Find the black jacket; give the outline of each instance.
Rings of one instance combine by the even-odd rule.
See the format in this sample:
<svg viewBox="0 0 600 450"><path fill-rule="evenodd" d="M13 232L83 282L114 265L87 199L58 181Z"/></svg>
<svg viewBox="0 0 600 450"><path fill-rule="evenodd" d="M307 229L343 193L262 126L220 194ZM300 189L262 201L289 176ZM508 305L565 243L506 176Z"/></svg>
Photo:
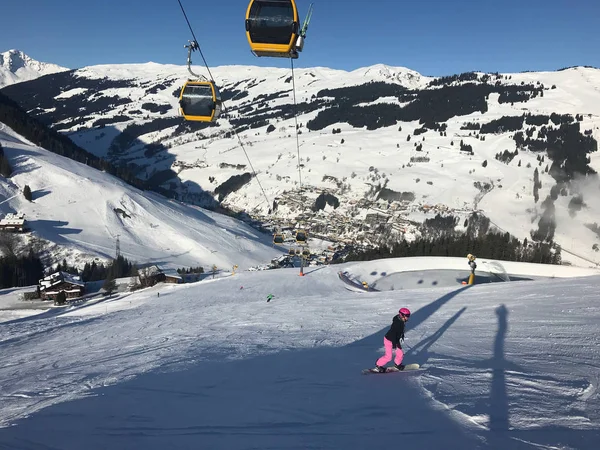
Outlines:
<svg viewBox="0 0 600 450"><path fill-rule="evenodd" d="M388 332L386 333L385 338L392 342L394 348L401 348L400 340L404 340L405 323L398 315L394 316L392 324Z"/></svg>

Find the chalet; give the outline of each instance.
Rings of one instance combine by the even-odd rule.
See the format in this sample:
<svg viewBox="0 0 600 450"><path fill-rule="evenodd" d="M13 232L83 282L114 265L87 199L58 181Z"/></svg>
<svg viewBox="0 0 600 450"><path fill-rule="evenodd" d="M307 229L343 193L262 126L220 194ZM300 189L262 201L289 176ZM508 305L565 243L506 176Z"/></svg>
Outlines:
<svg viewBox="0 0 600 450"><path fill-rule="evenodd" d="M164 282L167 283L176 284L180 284L184 282L184 281L183 277L179 274L178 274L176 270L165 270L163 271L165 278Z"/></svg>
<svg viewBox="0 0 600 450"><path fill-rule="evenodd" d="M40 280L39 279L40 298L44 300L56 300L57 295L62 291L65 293L67 299L71 299L81 297L85 292L85 284L79 276L74 275L64 272L57 272Z"/></svg>
<svg viewBox="0 0 600 450"><path fill-rule="evenodd" d="M160 282L164 282L166 279L165 273L156 265L149 265L138 270L140 282L142 286L152 286Z"/></svg>
<svg viewBox="0 0 600 450"><path fill-rule="evenodd" d="M9 213L2 219L0 219L0 231L21 232L26 231L25 222L25 216L23 213L19 213L15 214Z"/></svg>

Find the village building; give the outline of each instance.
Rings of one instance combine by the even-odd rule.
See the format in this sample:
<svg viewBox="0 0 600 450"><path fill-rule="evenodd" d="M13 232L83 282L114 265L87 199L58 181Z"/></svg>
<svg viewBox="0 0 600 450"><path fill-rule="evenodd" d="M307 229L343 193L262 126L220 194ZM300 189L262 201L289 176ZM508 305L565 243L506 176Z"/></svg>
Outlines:
<svg viewBox="0 0 600 450"><path fill-rule="evenodd" d="M142 286L152 286L160 282L164 282L166 279L165 273L156 265L149 265L138 270L140 282Z"/></svg>
<svg viewBox="0 0 600 450"><path fill-rule="evenodd" d="M18 232L22 232L26 231L25 220L25 215L22 213L18 213L14 214L10 213L0 220L0 231Z"/></svg>
<svg viewBox="0 0 600 450"><path fill-rule="evenodd" d="M164 282L166 283L175 284L180 284L184 282L184 279L176 270L170 269L162 271L164 272L165 278Z"/></svg>
<svg viewBox="0 0 600 450"><path fill-rule="evenodd" d="M60 292L64 292L67 299L72 299L80 297L85 293L85 284L79 276L60 271L39 280L40 298L44 300L55 300Z"/></svg>

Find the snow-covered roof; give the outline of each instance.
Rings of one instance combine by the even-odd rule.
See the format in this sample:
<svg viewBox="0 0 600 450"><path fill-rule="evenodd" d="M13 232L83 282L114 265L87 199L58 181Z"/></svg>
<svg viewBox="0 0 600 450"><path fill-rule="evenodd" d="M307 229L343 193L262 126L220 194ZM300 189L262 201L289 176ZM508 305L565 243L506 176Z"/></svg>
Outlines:
<svg viewBox="0 0 600 450"><path fill-rule="evenodd" d="M40 280L39 283L42 289L46 289L64 282L74 285L83 287L86 284L82 281L80 276L70 274L66 272L59 271L52 274Z"/></svg>
<svg viewBox="0 0 600 450"><path fill-rule="evenodd" d="M145 267L141 268L140 272L145 276L155 276L164 273L157 265L150 265Z"/></svg>
<svg viewBox="0 0 600 450"><path fill-rule="evenodd" d="M163 271L164 275L171 278L181 279L182 280L183 278L176 270L172 269L168 269Z"/></svg>
<svg viewBox="0 0 600 450"><path fill-rule="evenodd" d="M25 217L24 213L18 213L14 214L12 213L8 213L4 218L0 219L0 226L20 226L24 225L25 220L24 217Z"/></svg>

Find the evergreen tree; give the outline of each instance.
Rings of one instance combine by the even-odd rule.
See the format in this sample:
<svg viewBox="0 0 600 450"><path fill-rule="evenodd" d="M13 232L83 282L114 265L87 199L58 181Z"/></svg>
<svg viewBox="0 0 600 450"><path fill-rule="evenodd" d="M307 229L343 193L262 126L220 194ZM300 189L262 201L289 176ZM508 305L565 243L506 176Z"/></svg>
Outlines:
<svg viewBox="0 0 600 450"><path fill-rule="evenodd" d="M0 173L3 177L8 178L12 173L12 169L8 161L5 157L1 156L0 157Z"/></svg>
<svg viewBox="0 0 600 450"><path fill-rule="evenodd" d="M107 276L103 284L103 289L105 290L106 294L110 296L114 292L115 292L117 288L115 276L115 272L114 265L108 270Z"/></svg>
<svg viewBox="0 0 600 450"><path fill-rule="evenodd" d="M64 305L66 302L66 295L64 291L60 291L57 295L55 300L55 304L58 305Z"/></svg>
<svg viewBox="0 0 600 450"><path fill-rule="evenodd" d="M1 144L0 145L0 175L5 176L3 177L8 178L10 176L12 172L12 168L11 168L9 163L4 154L4 150Z"/></svg>
<svg viewBox="0 0 600 450"><path fill-rule="evenodd" d="M31 202L32 200L32 192L29 186L30 185L25 185L24 189L23 190L24 197L29 201Z"/></svg>

